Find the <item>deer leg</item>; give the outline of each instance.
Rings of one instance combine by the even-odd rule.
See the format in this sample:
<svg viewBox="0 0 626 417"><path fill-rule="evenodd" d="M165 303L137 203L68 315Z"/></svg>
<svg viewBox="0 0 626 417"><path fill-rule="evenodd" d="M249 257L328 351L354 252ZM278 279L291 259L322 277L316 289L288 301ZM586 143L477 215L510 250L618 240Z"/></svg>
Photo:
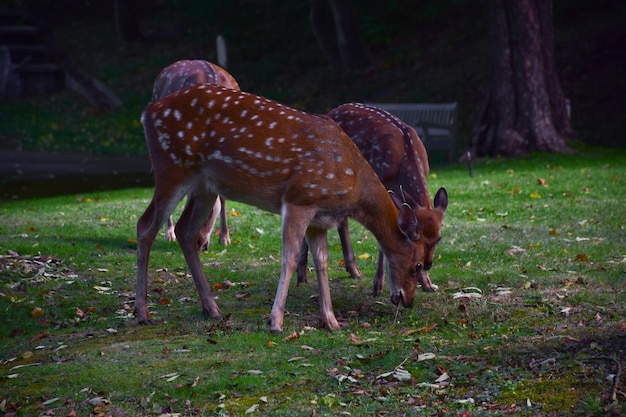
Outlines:
<svg viewBox="0 0 626 417"><path fill-rule="evenodd" d="M213 318L218 318L222 315L213 297L201 264L197 248L197 239L198 233L204 219L207 219L213 209L217 195L210 193L204 193L200 194L190 194L184 210L176 225L175 231L178 237L178 241L181 248L200 297L203 314Z"/></svg>
<svg viewBox="0 0 626 417"><path fill-rule="evenodd" d="M219 200L221 204L220 219L220 228L219 241L221 245L227 246L231 244L230 234L228 225L227 220L228 215L226 207L226 200L220 195Z"/></svg>
<svg viewBox="0 0 626 417"><path fill-rule="evenodd" d="M170 242L176 241L175 227L173 221L171 214L168 218L167 222L166 235L166 240Z"/></svg>
<svg viewBox="0 0 626 417"><path fill-rule="evenodd" d="M320 311L321 319L323 326L331 330L336 330L341 329L334 314L330 292L328 273L328 253L327 230L313 227L309 227L306 232L307 240L309 243L316 270L318 285Z"/></svg>
<svg viewBox="0 0 626 417"><path fill-rule="evenodd" d="M305 209L294 206L287 203L283 203L281 220L282 236L282 249L281 272L276 294L268 322L271 333L282 333L287 294L291 277L297 265L298 258L307 226L315 213L314 209Z"/></svg>
<svg viewBox="0 0 626 417"><path fill-rule="evenodd" d="M342 247L345 268L352 278L358 279L362 278L362 275L356 264L356 260L353 248L351 244L349 233L348 217L346 217L338 226L337 228L341 243Z"/></svg>
<svg viewBox="0 0 626 417"><path fill-rule="evenodd" d="M308 283L308 253L309 247L306 239L303 239L300 254L298 261L297 268L297 283Z"/></svg>
<svg viewBox="0 0 626 417"><path fill-rule="evenodd" d="M148 267L151 248L160 228L164 224L167 217L173 210L181 197L174 195L162 195L155 190L154 197L145 211L137 222L137 277L134 310L138 324L151 324L149 314L147 301L148 277Z"/></svg>
<svg viewBox="0 0 626 417"><path fill-rule="evenodd" d="M211 213L201 227L199 232L197 236L197 247L199 251L203 251L208 250L210 243L210 239L214 229L217 218L222 212L222 208L221 203L219 198L217 198L213 207Z"/></svg>
<svg viewBox="0 0 626 417"><path fill-rule="evenodd" d="M378 296L383 293L385 272L384 267L384 255L381 249L379 247L378 255L377 266L374 278L373 296Z"/></svg>
<svg viewBox="0 0 626 417"><path fill-rule="evenodd" d="M418 282L421 286L422 287L422 291L427 292L435 292L435 289L429 277L429 273L425 270L421 270L419 273L418 278Z"/></svg>

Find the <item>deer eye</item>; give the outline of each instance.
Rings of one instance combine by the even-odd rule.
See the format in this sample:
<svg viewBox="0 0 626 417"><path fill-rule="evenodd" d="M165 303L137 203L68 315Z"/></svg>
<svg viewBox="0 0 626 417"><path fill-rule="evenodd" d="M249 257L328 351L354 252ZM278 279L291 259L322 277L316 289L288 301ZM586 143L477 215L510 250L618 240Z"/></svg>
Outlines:
<svg viewBox="0 0 626 417"><path fill-rule="evenodd" d="M423 267L422 263L417 263L414 268L411 269L410 274L412 276L416 276Z"/></svg>

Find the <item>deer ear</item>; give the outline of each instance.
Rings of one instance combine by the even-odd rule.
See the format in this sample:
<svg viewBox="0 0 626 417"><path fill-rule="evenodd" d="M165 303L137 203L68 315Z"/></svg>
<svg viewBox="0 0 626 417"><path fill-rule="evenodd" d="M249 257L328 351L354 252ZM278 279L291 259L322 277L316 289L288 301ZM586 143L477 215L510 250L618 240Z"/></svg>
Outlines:
<svg viewBox="0 0 626 417"><path fill-rule="evenodd" d="M409 194L405 191L403 191L403 193L404 201L410 205L412 207L420 207L420 204Z"/></svg>
<svg viewBox="0 0 626 417"><path fill-rule="evenodd" d="M402 233L409 239L415 241L419 239L418 227L419 223L417 218L411 207L407 203L403 203L400 209L398 220L398 225Z"/></svg>
<svg viewBox="0 0 626 417"><path fill-rule="evenodd" d="M399 198L397 194L395 194L392 190L388 190L388 193L394 203L399 210L400 210L403 204L403 201Z"/></svg>
<svg viewBox="0 0 626 417"><path fill-rule="evenodd" d="M434 207L440 209L444 214L448 205L448 196L447 192L445 188L441 187L437 192L434 199Z"/></svg>

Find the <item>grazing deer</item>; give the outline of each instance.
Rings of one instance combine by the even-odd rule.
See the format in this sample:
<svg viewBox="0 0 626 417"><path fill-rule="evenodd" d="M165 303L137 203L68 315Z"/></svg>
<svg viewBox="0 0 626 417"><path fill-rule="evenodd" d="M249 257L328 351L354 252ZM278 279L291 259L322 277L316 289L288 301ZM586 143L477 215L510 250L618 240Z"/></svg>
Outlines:
<svg viewBox="0 0 626 417"><path fill-rule="evenodd" d="M334 227L347 216L352 217L372 232L385 256L392 304L409 307L413 304L418 277L424 262L423 246L419 240L418 208L387 191L354 143L336 123L326 116L307 114L262 97L210 84L200 84L180 91L148 105L141 118L155 177L154 197L137 223L137 279L135 311L139 323L150 323L147 300L149 253L156 235L179 201L187 194L188 200L175 228L178 241L199 293L203 313L211 317L219 317L221 313L213 297L202 268L195 242L197 233L219 195L281 215L282 263L276 296L268 320L271 332L282 332L285 307L290 279L295 269L304 236L311 248L317 273L321 322L328 329L339 329L332 307L328 276L327 229Z"/></svg>
<svg viewBox="0 0 626 417"><path fill-rule="evenodd" d="M235 79L222 67L204 60L182 60L175 62L163 69L155 79L152 96L152 101L156 101L184 88L201 83L213 83L231 89L240 90L239 86ZM209 245L211 235L218 215L220 215L220 223L219 242L224 245L230 245L230 236L227 219L226 201L220 196L216 202L212 211L200 230L197 239L198 250L207 250ZM176 237L172 217L170 216L167 224L166 235L167 241L175 241Z"/></svg>
<svg viewBox="0 0 626 417"><path fill-rule="evenodd" d="M445 188L440 188L435 196L433 209L426 181L429 170L428 157L423 144L415 130L387 111L368 105L357 103L349 103L338 106L327 115L335 120L355 143L386 188L401 193L407 191L416 197L416 201L408 200L412 207L418 207L417 213L419 241L425 254L424 266L418 277L423 291L434 291L427 271L431 268L435 249L441 238L441 225L448 203L448 197ZM344 219L337 227L342 245L345 267L353 278L360 278L361 274L357 266L349 235L348 220ZM379 249L378 263L374 279L373 295L379 295L383 292L384 274L384 253ZM306 282L308 248L305 240L301 253L297 270L298 282Z"/></svg>

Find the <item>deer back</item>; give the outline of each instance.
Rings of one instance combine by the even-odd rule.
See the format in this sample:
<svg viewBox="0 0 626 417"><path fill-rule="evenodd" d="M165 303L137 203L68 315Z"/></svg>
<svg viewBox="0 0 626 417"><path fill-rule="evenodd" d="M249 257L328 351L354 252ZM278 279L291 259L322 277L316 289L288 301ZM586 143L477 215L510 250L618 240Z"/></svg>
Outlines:
<svg viewBox="0 0 626 417"><path fill-rule="evenodd" d="M227 88L239 90L239 86L235 79L223 68L213 63L203 60L181 60L173 63L162 70L158 75L155 80L153 88L152 101L158 100L177 91L196 84L207 83L217 84Z"/></svg>

